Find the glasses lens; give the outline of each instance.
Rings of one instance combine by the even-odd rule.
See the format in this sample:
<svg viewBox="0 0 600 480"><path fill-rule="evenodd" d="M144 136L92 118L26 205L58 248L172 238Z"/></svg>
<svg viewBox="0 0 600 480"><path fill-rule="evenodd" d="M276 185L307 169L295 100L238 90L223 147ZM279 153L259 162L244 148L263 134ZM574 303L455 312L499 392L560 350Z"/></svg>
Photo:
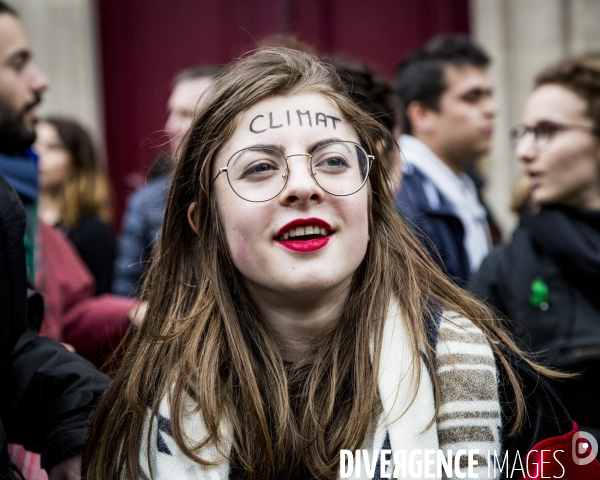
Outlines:
<svg viewBox="0 0 600 480"><path fill-rule="evenodd" d="M533 130L537 143L539 147L544 147L550 143L551 140L564 128L558 125L548 122L543 122L536 126Z"/></svg>
<svg viewBox="0 0 600 480"><path fill-rule="evenodd" d="M285 185L287 168L286 160L278 151L266 148L248 148L238 152L232 156L228 163L227 169L229 182L236 194L249 201L259 202L268 200L278 195Z"/></svg>
<svg viewBox="0 0 600 480"><path fill-rule="evenodd" d="M365 151L358 145L352 142L334 142L321 147L312 153L311 166L314 177L319 186L331 194L339 196L349 195L359 191L368 178L369 170L369 158Z"/></svg>

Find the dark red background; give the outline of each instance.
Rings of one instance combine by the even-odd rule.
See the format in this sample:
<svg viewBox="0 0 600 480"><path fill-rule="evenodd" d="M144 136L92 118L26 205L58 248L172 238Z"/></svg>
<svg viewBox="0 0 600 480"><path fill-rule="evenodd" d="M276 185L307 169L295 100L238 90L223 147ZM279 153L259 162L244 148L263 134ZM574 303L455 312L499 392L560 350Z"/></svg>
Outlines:
<svg viewBox="0 0 600 480"><path fill-rule="evenodd" d="M324 54L346 54L364 62L391 78L398 61L405 55L436 34L456 32L468 33L468 0L170 0L99 0L107 147L110 173L116 196L116 218L120 219L124 203L138 174L143 174L153 158L166 149L162 130L165 119L165 108L173 76L180 70L196 64L209 63L224 64L256 45L256 41L271 33L292 33Z"/></svg>

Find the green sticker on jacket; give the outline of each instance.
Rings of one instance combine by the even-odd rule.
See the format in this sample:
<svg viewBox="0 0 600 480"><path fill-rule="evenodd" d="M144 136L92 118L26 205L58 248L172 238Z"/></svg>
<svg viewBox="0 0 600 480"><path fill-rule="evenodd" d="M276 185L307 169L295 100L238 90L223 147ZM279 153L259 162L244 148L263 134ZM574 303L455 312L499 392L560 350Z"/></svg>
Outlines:
<svg viewBox="0 0 600 480"><path fill-rule="evenodd" d="M548 300L549 296L549 290L547 285L542 278L536 277L533 281L531 285L531 292L529 296L529 302L533 307L538 308L543 311L548 310L549 306Z"/></svg>

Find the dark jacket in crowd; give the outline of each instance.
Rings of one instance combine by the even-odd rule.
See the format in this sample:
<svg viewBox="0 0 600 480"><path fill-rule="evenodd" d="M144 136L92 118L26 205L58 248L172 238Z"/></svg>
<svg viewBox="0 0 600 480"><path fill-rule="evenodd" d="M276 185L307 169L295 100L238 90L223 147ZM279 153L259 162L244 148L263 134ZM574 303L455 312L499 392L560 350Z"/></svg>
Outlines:
<svg viewBox="0 0 600 480"><path fill-rule="evenodd" d="M0 171L17 192L26 209L26 228L25 243L29 282L43 294L45 303L44 321L40 333L60 342L71 344L79 354L99 367L103 366L108 357L126 334L130 324L129 315L138 302L133 299L106 294L94 296L95 282L73 245L61 231L38 220L36 204L37 198L37 170L35 157L33 153L20 156L11 156L0 154Z"/></svg>
<svg viewBox="0 0 600 480"><path fill-rule="evenodd" d="M436 263L446 273L460 286L465 286L470 276L470 268L468 256L464 246L464 229L460 220L454 212L452 204L448 201L431 180L413 165L408 165L404 173L401 186L395 201L395 208L409 223Z"/></svg>
<svg viewBox="0 0 600 480"><path fill-rule="evenodd" d="M53 340L40 337L36 334L43 315L43 303L39 295L33 295L27 301L27 278L23 237L25 229L25 211L17 194L0 173L0 430L0 479L15 479L13 469L8 457L7 442L21 443L29 450L42 453L42 466L48 470L67 457L81 451L87 431L87 424L93 408L109 383L108 378L97 371L91 364Z"/></svg>
<svg viewBox="0 0 600 480"><path fill-rule="evenodd" d="M600 312L600 214L563 207L543 208L537 215L525 212L510 242L496 249L486 258L471 284L471 289L479 296L510 320L509 324L524 348L535 353L538 361L550 366L581 373L582 377L552 384L580 428L600 436Z"/></svg>
<svg viewBox="0 0 600 480"><path fill-rule="evenodd" d="M172 178L170 174L156 178L131 196L127 205L118 242L117 257L115 262L112 292L116 294L131 297L139 297L141 285L150 255L159 235L162 226L170 185Z"/></svg>
<svg viewBox="0 0 600 480"><path fill-rule="evenodd" d="M117 242L116 237L111 227L97 217L93 216L87 216L78 222L78 224L72 229L65 229L65 233L74 246L95 280L95 295L100 295L111 292L112 287L114 263L116 256Z"/></svg>

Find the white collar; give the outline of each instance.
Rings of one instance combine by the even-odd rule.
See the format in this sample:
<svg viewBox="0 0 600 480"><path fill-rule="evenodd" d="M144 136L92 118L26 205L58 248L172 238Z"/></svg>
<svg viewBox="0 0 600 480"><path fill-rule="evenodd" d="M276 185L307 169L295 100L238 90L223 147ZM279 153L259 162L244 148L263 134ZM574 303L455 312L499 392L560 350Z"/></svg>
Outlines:
<svg viewBox="0 0 600 480"><path fill-rule="evenodd" d="M403 134L400 138L400 147L407 163L416 167L426 175L440 192L453 204L455 209L458 214L466 208L474 217L485 218L486 214L485 210L478 200L475 184L469 176L463 173L459 175L455 173L422 141L411 135Z"/></svg>

